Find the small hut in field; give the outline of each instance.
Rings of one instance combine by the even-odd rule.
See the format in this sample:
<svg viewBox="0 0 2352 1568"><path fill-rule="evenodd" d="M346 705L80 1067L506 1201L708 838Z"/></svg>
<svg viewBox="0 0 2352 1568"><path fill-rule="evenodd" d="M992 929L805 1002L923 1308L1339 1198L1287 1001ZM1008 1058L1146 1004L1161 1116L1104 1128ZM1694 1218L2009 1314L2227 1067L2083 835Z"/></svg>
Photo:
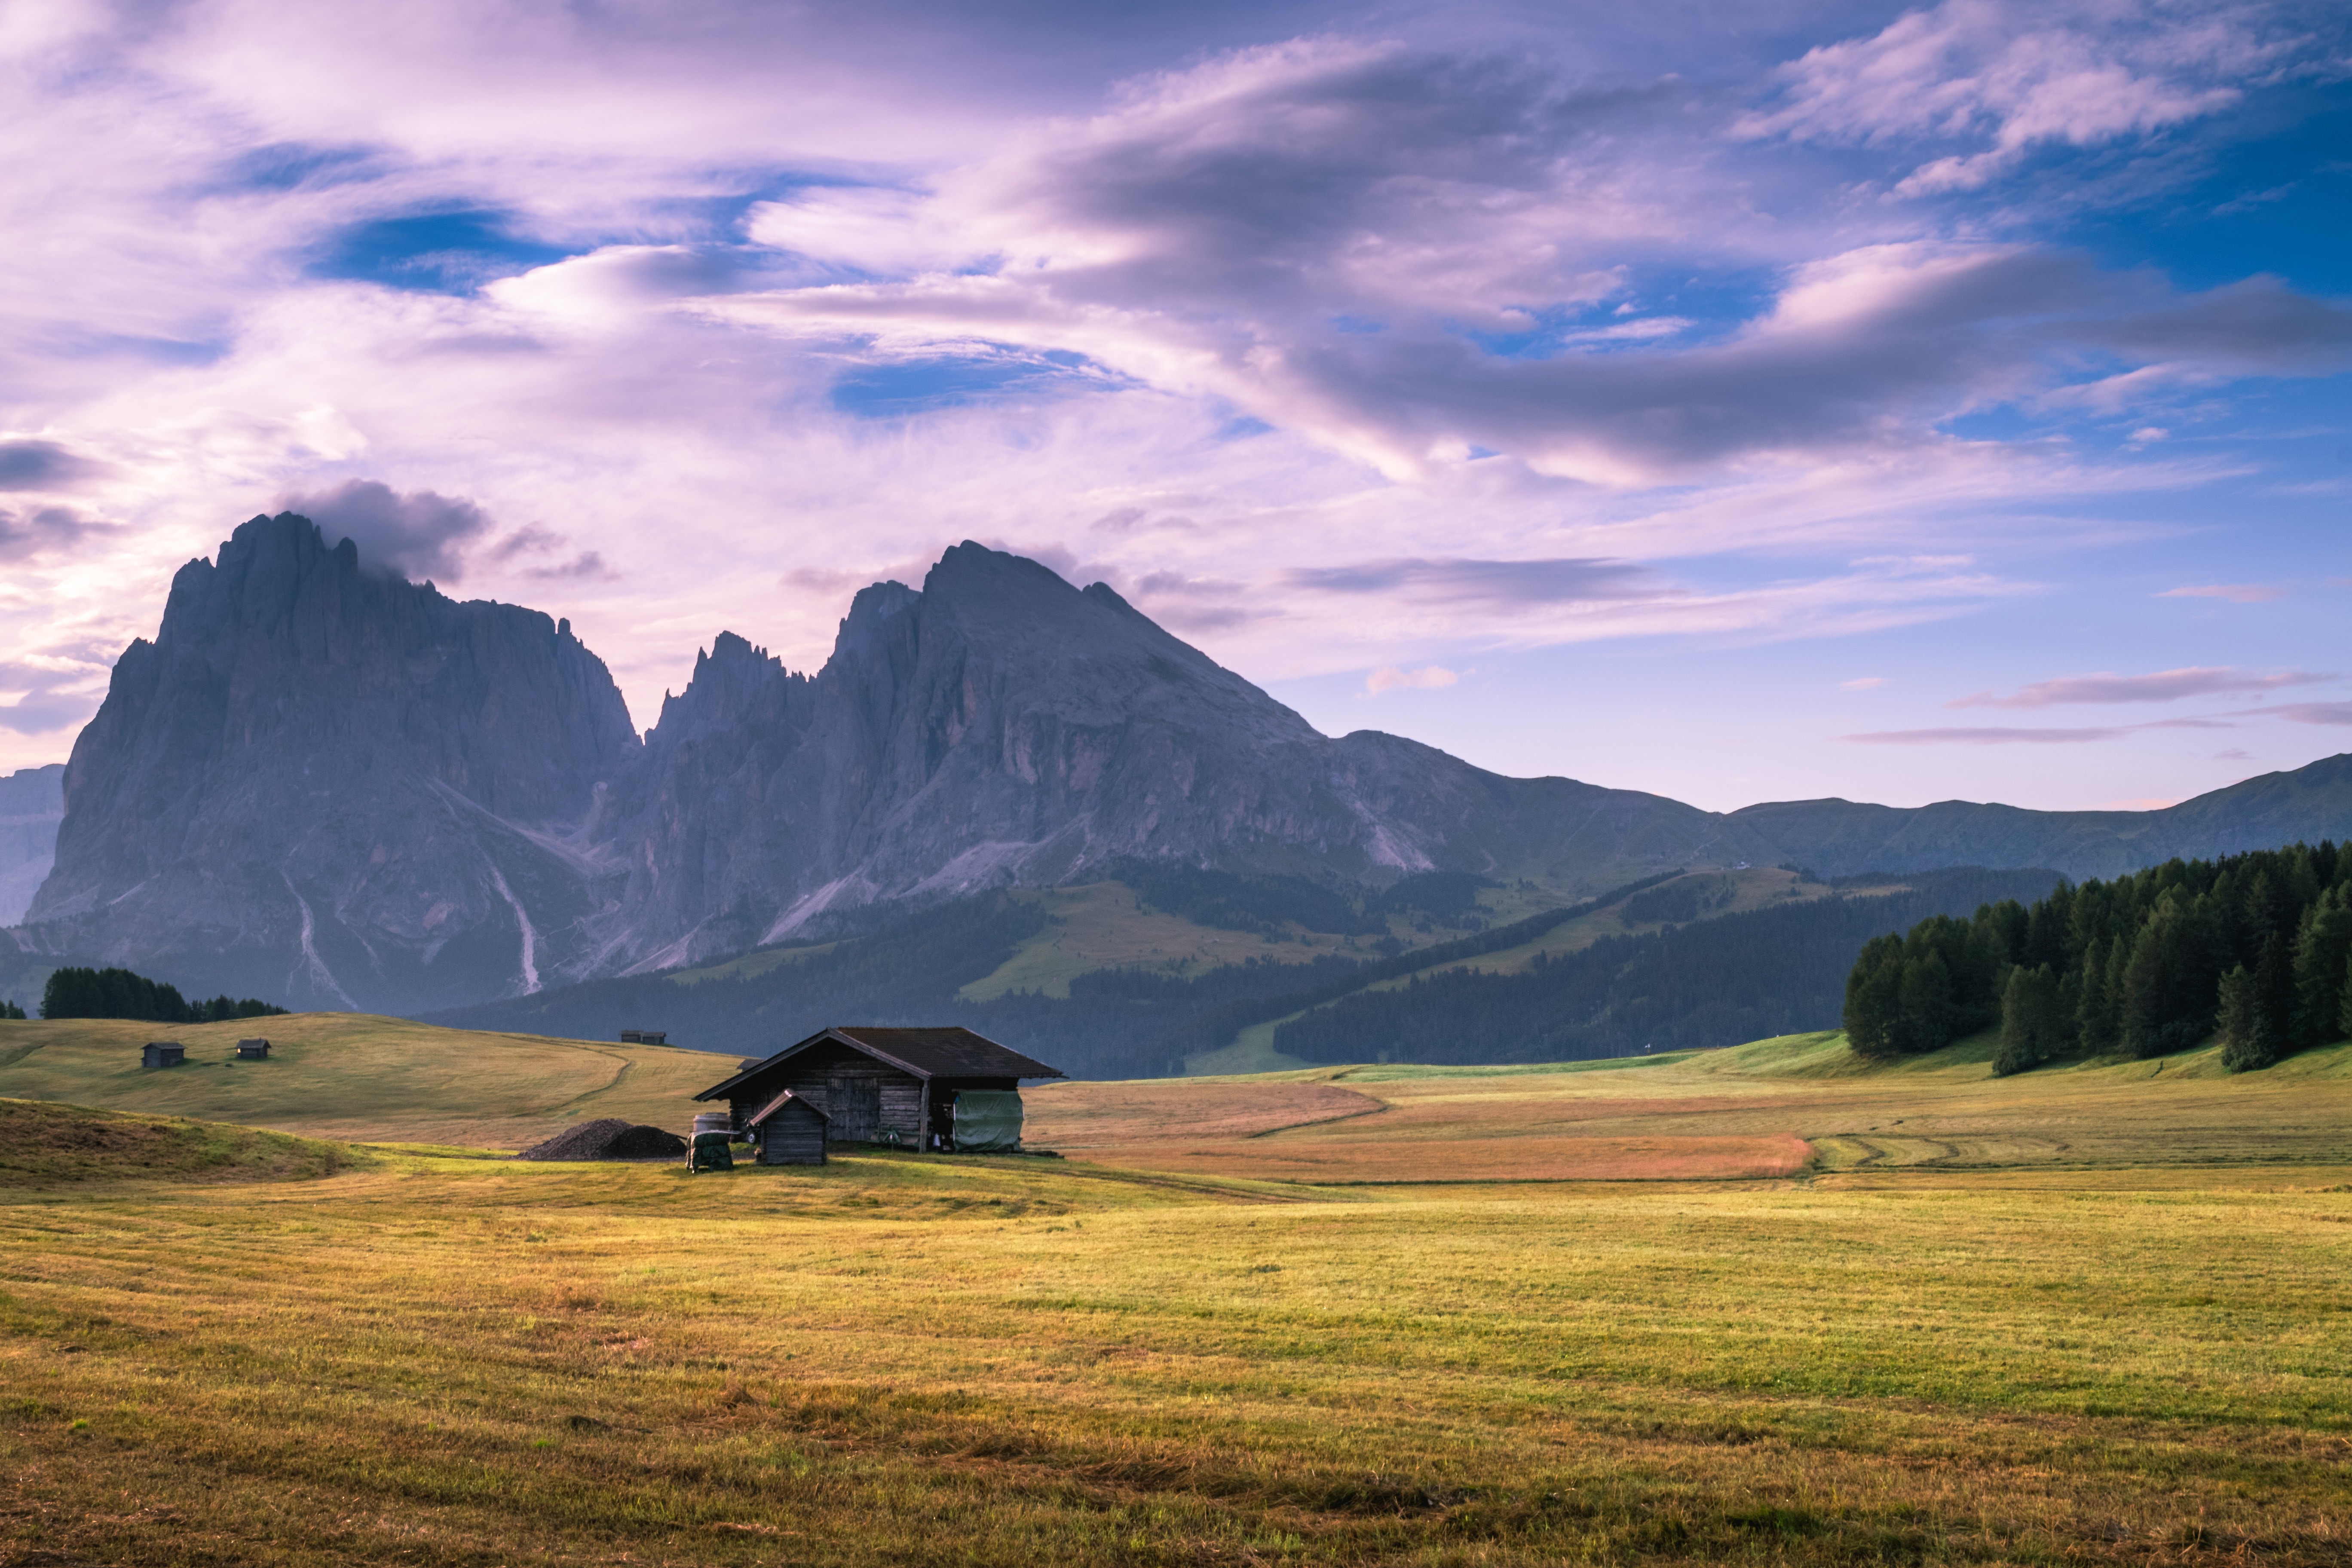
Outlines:
<svg viewBox="0 0 2352 1568"><path fill-rule="evenodd" d="M270 1041L265 1038L239 1039L236 1048L236 1060L261 1060L268 1058L270 1052Z"/></svg>
<svg viewBox="0 0 2352 1568"><path fill-rule="evenodd" d="M667 1031L625 1030L620 1031L619 1043L652 1046L667 1046Z"/></svg>
<svg viewBox="0 0 2352 1568"><path fill-rule="evenodd" d="M184 1063L184 1046L175 1041L149 1042L144 1047L142 1055L142 1068L159 1068L175 1067Z"/></svg>
<svg viewBox="0 0 2352 1568"><path fill-rule="evenodd" d="M787 1088L768 1103L744 1116L740 1130L749 1133L758 1147L759 1164L824 1164L826 1157L828 1118L810 1101Z"/></svg>
<svg viewBox="0 0 2352 1568"><path fill-rule="evenodd" d="M824 1118L824 1139L830 1143L887 1143L936 1152L1013 1152L1018 1145L1022 1117L1018 1089L1023 1079L1059 1079L1064 1073L961 1027L834 1026L746 1068L695 1097L698 1101L728 1100L738 1130L751 1131L756 1116L798 1114L776 1109L785 1092Z"/></svg>

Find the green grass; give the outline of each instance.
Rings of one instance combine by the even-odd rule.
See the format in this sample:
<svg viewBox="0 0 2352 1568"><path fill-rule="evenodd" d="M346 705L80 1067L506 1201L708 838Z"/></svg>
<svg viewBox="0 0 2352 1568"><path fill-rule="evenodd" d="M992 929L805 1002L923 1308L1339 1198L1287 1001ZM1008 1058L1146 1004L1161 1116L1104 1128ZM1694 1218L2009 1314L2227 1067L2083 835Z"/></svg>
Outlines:
<svg viewBox="0 0 2352 1568"><path fill-rule="evenodd" d="M449 1029L365 1015L314 1014L193 1026L99 1020L0 1022L0 1096L237 1123L350 1141L399 1141L519 1149L583 1120L612 1115L682 1130L691 1125L690 1095L731 1073L737 1058L666 1048ZM152 1038L177 1038L187 1047L187 1064L160 1070L141 1067L141 1047ZM236 1039L259 1034L274 1042L268 1060L232 1060Z"/></svg>

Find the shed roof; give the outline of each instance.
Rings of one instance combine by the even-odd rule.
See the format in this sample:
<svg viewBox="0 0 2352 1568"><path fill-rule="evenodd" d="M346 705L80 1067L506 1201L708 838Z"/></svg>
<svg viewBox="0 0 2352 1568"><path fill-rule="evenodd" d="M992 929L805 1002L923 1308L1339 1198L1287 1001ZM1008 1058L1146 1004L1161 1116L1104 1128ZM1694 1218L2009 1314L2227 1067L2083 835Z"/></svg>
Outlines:
<svg viewBox="0 0 2352 1568"><path fill-rule="evenodd" d="M960 1026L941 1027L832 1026L752 1065L695 1097L699 1101L722 1096L764 1070L825 1041L835 1041L924 1079L962 1078L1063 1078L1062 1072Z"/></svg>
<svg viewBox="0 0 2352 1568"><path fill-rule="evenodd" d="M797 1101L822 1121L830 1121L827 1114L812 1101L795 1094L793 1090L785 1089L744 1120L745 1126L757 1126L768 1121L790 1103Z"/></svg>

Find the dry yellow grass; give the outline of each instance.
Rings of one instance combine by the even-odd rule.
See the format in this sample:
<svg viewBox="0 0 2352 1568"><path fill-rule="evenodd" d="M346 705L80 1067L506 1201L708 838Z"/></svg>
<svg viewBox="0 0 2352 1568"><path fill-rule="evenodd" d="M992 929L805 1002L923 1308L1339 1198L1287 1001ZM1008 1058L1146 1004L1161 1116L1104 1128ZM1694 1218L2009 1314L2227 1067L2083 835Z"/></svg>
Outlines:
<svg viewBox="0 0 2352 1568"><path fill-rule="evenodd" d="M1249 1084L1263 1084L1265 1128L1249 1137L1168 1135L1188 1125L1181 1083L1053 1085L1029 1093L1035 1138L1047 1144L1080 1116L1103 1128L1158 1126L1151 1137L1091 1135L1095 1156L1139 1168L1316 1182L1745 1177L1791 1173L1808 1163L1825 1171L1885 1164L1960 1167L2134 1165L2352 1161L2352 1044L2310 1052L2260 1074L2225 1075L2210 1049L2160 1061L2077 1064L2001 1079L1990 1074L1990 1042L1978 1039L1895 1068L1864 1068L1834 1036L1814 1034L1655 1063L1581 1064L1505 1071L1394 1067L1318 1068L1244 1081L1238 1109L1233 1085L1204 1079L1196 1092L1213 1097L1219 1122L1247 1112ZM1276 1127L1300 1082L1318 1082L1379 1100L1380 1111L1335 1121L1300 1114Z"/></svg>
<svg viewBox="0 0 2352 1568"><path fill-rule="evenodd" d="M170 1564L1209 1564L1896 1563L2341 1564L2352 1536L2352 1169L2130 1173L2020 1187L1968 1173L1887 1171L1812 1184L1584 1184L1320 1192L1160 1180L1041 1161L844 1160L819 1171L555 1168L391 1156L319 1182L0 1194L0 1562Z"/></svg>

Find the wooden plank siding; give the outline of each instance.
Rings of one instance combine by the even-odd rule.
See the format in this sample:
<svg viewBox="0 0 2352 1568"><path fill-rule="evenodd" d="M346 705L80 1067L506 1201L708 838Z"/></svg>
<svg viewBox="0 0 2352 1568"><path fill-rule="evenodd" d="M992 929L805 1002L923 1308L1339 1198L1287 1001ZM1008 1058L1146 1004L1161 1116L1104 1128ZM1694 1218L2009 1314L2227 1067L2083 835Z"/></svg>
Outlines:
<svg viewBox="0 0 2352 1568"><path fill-rule="evenodd" d="M786 1089L811 1102L829 1117L830 1138L835 1142L873 1142L884 1129L896 1129L911 1147L927 1147L929 1131L923 1082L913 1075L830 1040L795 1056L732 1091L729 1097L738 1122Z"/></svg>
<svg viewBox="0 0 2352 1568"><path fill-rule="evenodd" d="M769 1119L762 1132L758 1163L764 1164L824 1164L827 1124L813 1108L796 1099Z"/></svg>

